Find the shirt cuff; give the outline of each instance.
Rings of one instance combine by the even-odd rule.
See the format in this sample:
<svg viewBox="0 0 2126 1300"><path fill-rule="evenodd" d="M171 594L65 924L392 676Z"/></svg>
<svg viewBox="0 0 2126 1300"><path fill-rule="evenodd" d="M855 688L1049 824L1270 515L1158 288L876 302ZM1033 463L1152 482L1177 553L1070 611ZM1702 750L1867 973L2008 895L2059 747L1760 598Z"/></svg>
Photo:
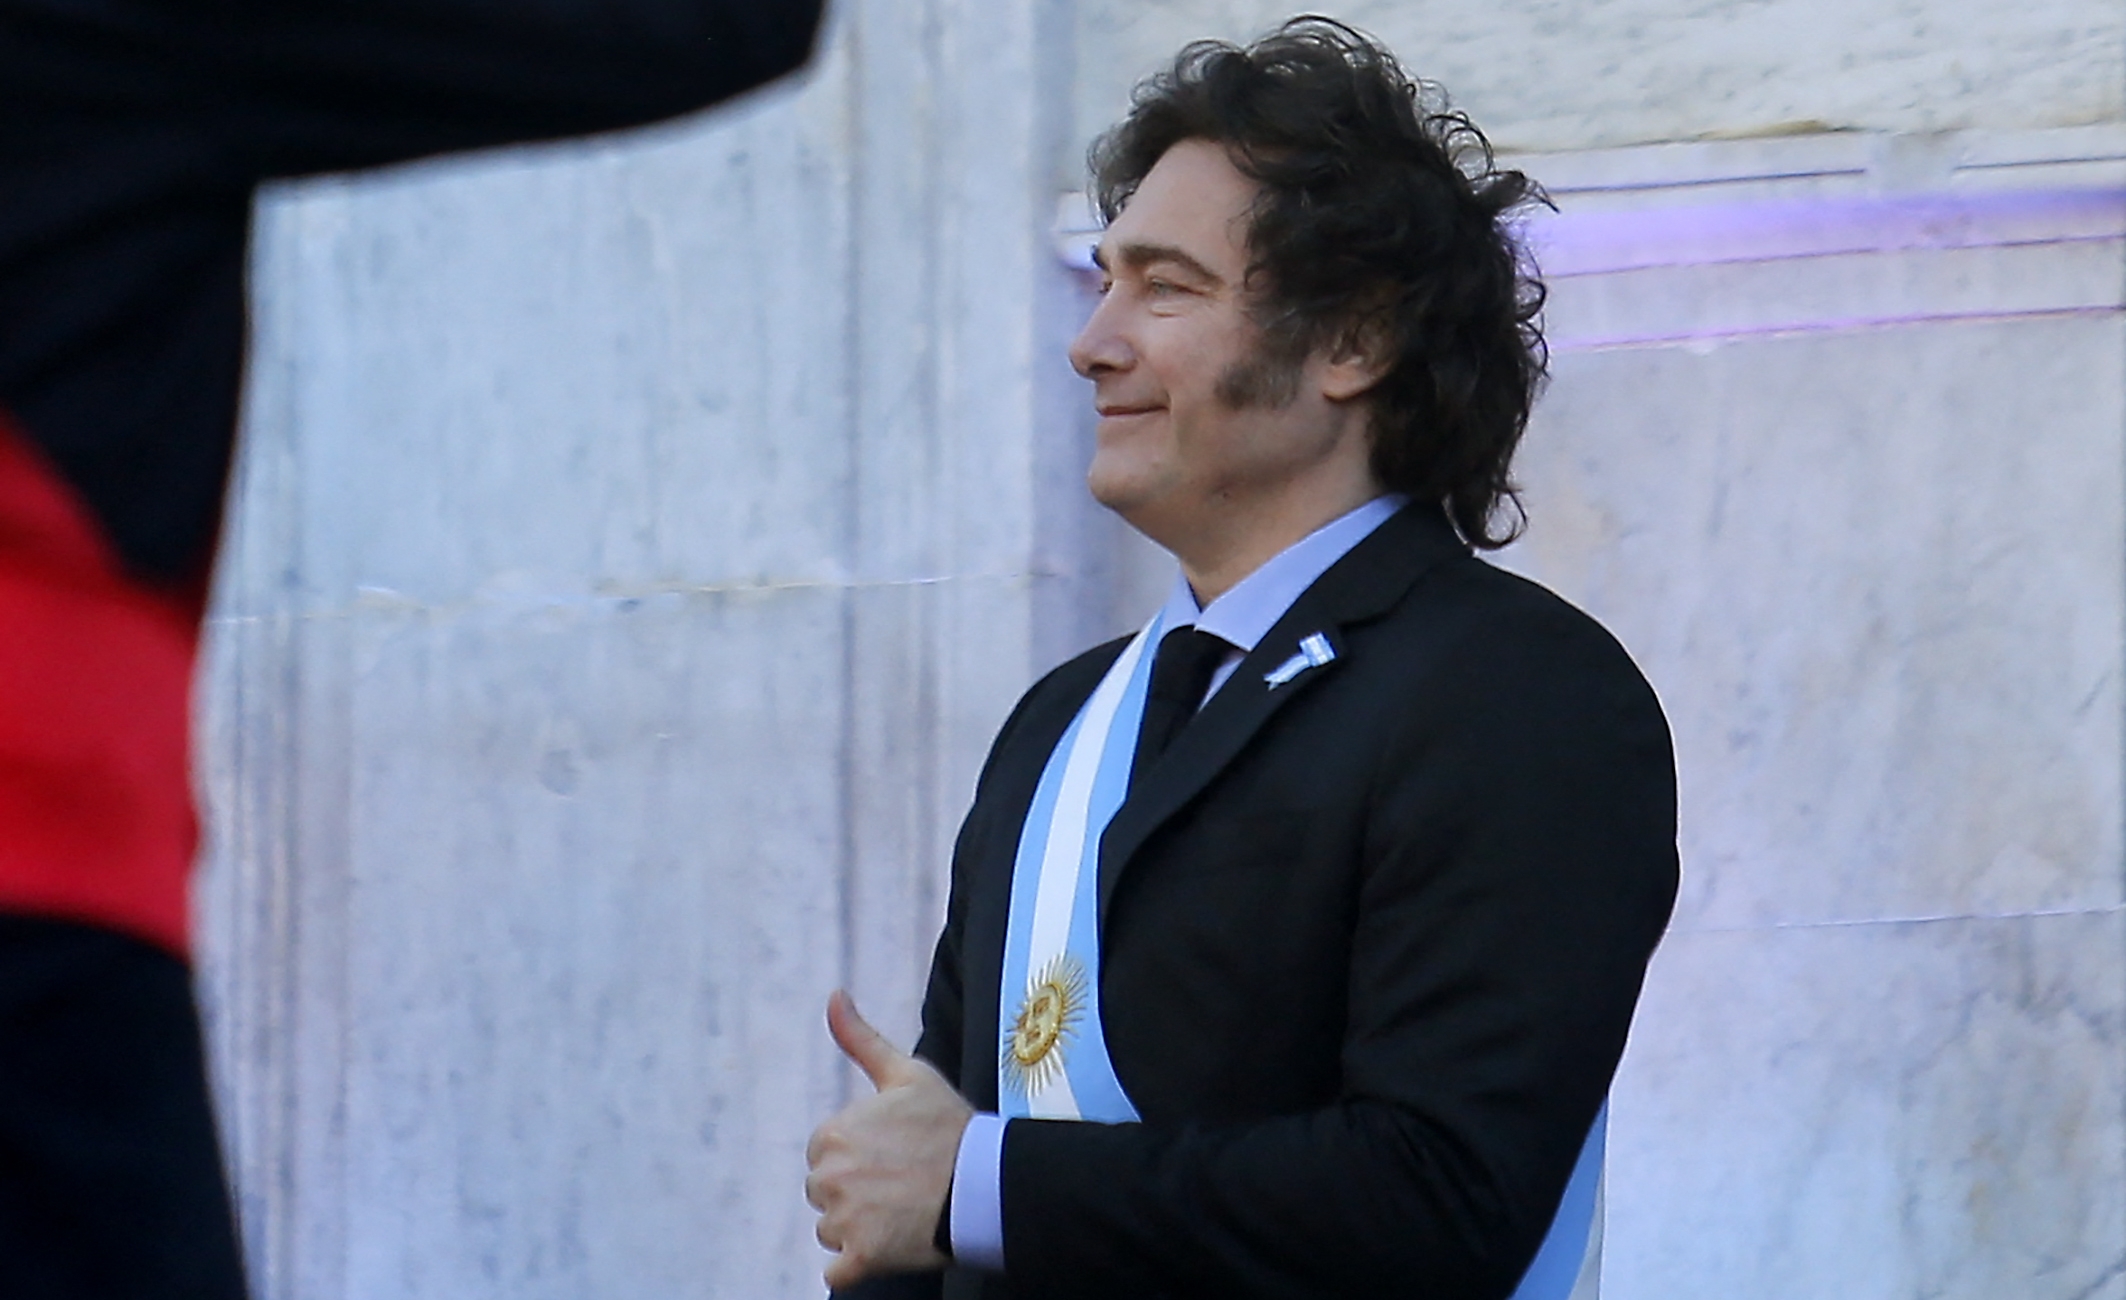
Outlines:
<svg viewBox="0 0 2126 1300"><path fill-rule="evenodd" d="M962 1134L956 1158L949 1214L953 1258L958 1265L999 1273L1004 1269L1000 1182L1002 1147L1008 1121L1000 1115L979 1113L971 1117Z"/></svg>

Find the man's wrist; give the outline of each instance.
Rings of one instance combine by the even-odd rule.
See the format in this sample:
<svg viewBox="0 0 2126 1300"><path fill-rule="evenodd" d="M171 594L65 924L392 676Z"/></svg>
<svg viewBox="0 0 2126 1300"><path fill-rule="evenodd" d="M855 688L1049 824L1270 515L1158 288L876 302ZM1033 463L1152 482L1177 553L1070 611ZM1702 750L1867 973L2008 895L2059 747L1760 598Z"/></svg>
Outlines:
<svg viewBox="0 0 2126 1300"><path fill-rule="evenodd" d="M951 1259L960 1266L999 1273L1004 1269L1000 1187L1003 1138L1009 1121L994 1113L976 1113L962 1132L947 1207Z"/></svg>

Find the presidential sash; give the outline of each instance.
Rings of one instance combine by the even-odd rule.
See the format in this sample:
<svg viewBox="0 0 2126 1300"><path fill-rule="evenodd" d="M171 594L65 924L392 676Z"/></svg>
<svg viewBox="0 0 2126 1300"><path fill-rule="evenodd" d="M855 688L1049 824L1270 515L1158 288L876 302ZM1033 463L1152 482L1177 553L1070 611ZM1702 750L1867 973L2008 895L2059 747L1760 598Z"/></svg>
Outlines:
<svg viewBox="0 0 2126 1300"><path fill-rule="evenodd" d="M999 1113L1006 1116L1122 1123L1139 1118L1114 1072L1104 1040L1099 989L1098 862L1101 835L1126 795L1160 622L1156 617L1123 650L1051 753L1023 826L1014 866L999 1005Z"/></svg>
<svg viewBox="0 0 2126 1300"><path fill-rule="evenodd" d="M998 1098L1001 1116L1125 1123L1140 1118L1116 1076L1106 1047L1100 1009L1098 886L1100 837L1126 796L1162 621L1156 617L1122 651L1048 757L1021 832L1014 864L999 1002ZM1599 1269L1601 1186L1606 1134L1606 1105L1585 1142L1553 1224L1511 1300L1595 1300ZM1305 669L1334 658L1324 640L1319 647L1306 643L1290 663L1263 678L1266 689L1276 689Z"/></svg>

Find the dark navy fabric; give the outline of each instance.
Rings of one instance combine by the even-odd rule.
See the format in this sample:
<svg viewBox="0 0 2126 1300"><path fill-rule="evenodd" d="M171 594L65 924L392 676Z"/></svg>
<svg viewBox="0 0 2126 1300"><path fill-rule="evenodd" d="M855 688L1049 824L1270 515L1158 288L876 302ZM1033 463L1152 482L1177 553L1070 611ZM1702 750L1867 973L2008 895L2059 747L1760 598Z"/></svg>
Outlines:
<svg viewBox="0 0 2126 1300"><path fill-rule="evenodd" d="M0 915L0 1295L19 1300L243 1300L243 1276L205 1080L199 1025L187 965L155 945L83 924Z"/></svg>

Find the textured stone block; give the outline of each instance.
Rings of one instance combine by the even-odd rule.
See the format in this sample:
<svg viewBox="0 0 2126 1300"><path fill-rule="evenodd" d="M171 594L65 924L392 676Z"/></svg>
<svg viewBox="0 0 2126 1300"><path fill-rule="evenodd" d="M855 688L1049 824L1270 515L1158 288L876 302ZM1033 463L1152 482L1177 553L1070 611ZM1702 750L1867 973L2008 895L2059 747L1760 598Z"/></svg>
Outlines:
<svg viewBox="0 0 2126 1300"><path fill-rule="evenodd" d="M1443 83L1500 145L1558 150L1647 141L1851 129L1910 131L2075 125L2118 117L2126 107L2126 17L2102 0L2044 0L2016 7L1968 4L1915 7L1888 0L1785 0L1687 5L1660 0L1626 0L1596 5L1540 0L1477 5L1413 5L1396 0L1353 0L1333 13L1386 39L1414 72ZM1099 130L1126 110L1129 85L1164 62L1185 41L1206 37L1245 40L1294 12L1263 0L1096 0L1081 7L1077 120L1083 135Z"/></svg>
<svg viewBox="0 0 2126 1300"><path fill-rule="evenodd" d="M465 165L298 191L275 216L274 348L297 366L285 421L300 433L307 584L325 603L360 585L431 603L483 592L834 580L842 574L849 487L849 360L839 280L848 238L844 177L820 153L806 114L778 110L651 142L511 153Z"/></svg>
<svg viewBox="0 0 2126 1300"><path fill-rule="evenodd" d="M2126 1295L2126 1129L2118 1103L2126 1081L2126 933L2118 912L1673 934L1656 960L1613 1103L1603 1285L1604 1300L1668 1300L1673 1297L1995 1300L2115 1300Z"/></svg>
<svg viewBox="0 0 2126 1300"><path fill-rule="evenodd" d="M811 1266L810 1217L798 1193L806 1133L839 1094L839 1059L821 1031L820 1007L841 973L847 936L838 894L848 868L840 828L843 626L839 593L786 591L452 611L365 609L354 617L346 1029L351 1065L345 1087L349 1295L580 1297L623 1275L645 1293L674 1296L775 1295L798 1289Z"/></svg>
<svg viewBox="0 0 2126 1300"><path fill-rule="evenodd" d="M1694 927L2103 907L2119 902L2121 706L2117 649L2126 618L2120 429L2126 428L2126 329L2111 315L2001 323L1973 322L1563 356L1521 462L1533 526L1511 560L1595 612L1621 636L1664 697L1678 745L1686 874L1678 925Z"/></svg>

